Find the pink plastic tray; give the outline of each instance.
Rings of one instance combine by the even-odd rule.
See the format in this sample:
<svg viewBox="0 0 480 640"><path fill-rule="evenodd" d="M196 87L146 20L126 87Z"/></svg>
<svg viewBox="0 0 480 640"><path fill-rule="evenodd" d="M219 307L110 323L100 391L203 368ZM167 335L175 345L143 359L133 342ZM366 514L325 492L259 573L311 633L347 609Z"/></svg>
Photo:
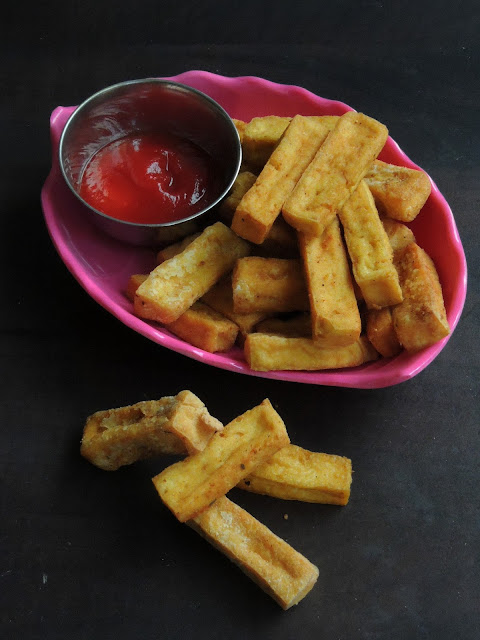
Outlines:
<svg viewBox="0 0 480 640"><path fill-rule="evenodd" d="M253 372L248 366L240 349L236 348L227 353L211 354L185 343L158 325L146 322L133 315L132 305L123 293L130 274L148 272L156 265L153 251L124 245L103 234L85 220L83 208L67 187L60 173L57 154L59 139L64 126L75 107L58 107L51 115L51 131L53 155L52 169L42 191L42 204L46 223L54 245L68 269L89 294L100 304L127 326L162 346L215 367L261 377L312 384L360 388L377 388L390 386L411 378L424 369L442 350L449 337L416 354L403 353L392 359L382 359L356 368L314 372L282 371L266 373ZM322 114L338 115L353 109L346 104L319 97L300 87L276 84L256 77L229 78L201 71L189 71L170 79L199 89L220 103L232 117L249 121L252 117L273 114L283 116ZM465 299L467 274L464 252L450 207L432 180L432 193L423 210L411 225L418 242L429 254L436 264L443 289L448 318L452 331L458 323ZM380 157L385 161L418 169L390 137Z"/></svg>

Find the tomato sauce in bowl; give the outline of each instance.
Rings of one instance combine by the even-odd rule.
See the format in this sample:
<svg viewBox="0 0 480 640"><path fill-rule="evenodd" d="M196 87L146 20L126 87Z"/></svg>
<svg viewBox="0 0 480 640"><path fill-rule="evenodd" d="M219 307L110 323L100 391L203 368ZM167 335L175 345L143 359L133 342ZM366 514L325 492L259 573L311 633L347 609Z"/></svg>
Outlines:
<svg viewBox="0 0 480 640"><path fill-rule="evenodd" d="M87 164L80 181L79 195L92 207L116 219L141 224L160 224L184 219L206 207L212 202L216 195L219 171L213 158L199 146L184 138L165 132L161 133L133 133L109 143L95 154Z"/></svg>
<svg viewBox="0 0 480 640"><path fill-rule="evenodd" d="M215 217L215 207L229 192L239 171L242 156L239 135L228 113L209 96L191 87L168 80L147 78L113 85L93 95L74 110L62 133L59 145L59 164L67 185L83 205L86 217L107 234L130 245L157 246L183 237L213 222Z"/></svg>

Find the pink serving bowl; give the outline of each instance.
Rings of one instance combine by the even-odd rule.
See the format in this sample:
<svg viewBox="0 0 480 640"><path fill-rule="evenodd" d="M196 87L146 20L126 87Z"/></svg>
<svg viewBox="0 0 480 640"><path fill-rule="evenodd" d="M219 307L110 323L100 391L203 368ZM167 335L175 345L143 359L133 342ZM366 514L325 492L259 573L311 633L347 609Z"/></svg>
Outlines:
<svg viewBox="0 0 480 640"><path fill-rule="evenodd" d="M60 171L58 159L58 145L64 126L76 107L57 107L51 115L51 134L53 154L52 168L42 191L42 203L46 224L55 247L70 272L95 300L126 325L153 341L172 350L215 367L259 377L313 384L357 388L382 388L408 380L424 369L442 350L450 337L445 338L432 346L414 354L403 352L395 358L378 360L355 368L314 372L298 371L254 372L250 369L239 347L225 353L211 354L188 344L157 324L144 321L133 314L133 306L124 293L129 276L135 273L146 273L155 267L155 253L151 249L128 246L102 233L85 218L83 207L67 186ZM267 115L292 116L296 114L340 115L353 108L341 102L321 98L300 87L273 83L256 77L229 78L202 71L190 71L167 79L190 86L203 92L219 103L232 117L248 121L253 117ZM443 290L448 319L453 333L461 314L466 296L467 269L464 252L451 209L432 180L432 193L420 214L411 225L419 245L423 247L435 262ZM383 161L419 169L390 137L380 156Z"/></svg>

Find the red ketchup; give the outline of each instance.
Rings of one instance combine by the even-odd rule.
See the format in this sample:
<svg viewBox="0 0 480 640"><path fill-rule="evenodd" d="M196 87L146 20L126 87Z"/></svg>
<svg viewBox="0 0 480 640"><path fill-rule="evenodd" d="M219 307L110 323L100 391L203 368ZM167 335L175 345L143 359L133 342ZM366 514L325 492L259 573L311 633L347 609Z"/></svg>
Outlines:
<svg viewBox="0 0 480 640"><path fill-rule="evenodd" d="M218 175L211 157L202 149L191 141L166 133L152 134L136 133L111 142L97 152L87 164L82 176L79 193L84 200L96 209L114 218L135 223L152 224L169 222L186 218L206 207L214 200L217 194L216 186Z"/></svg>

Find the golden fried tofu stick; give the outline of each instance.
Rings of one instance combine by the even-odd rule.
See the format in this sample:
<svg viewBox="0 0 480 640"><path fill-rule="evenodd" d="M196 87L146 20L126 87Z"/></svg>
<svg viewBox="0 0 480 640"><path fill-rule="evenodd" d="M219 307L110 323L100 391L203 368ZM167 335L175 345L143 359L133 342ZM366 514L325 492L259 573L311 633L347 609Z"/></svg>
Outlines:
<svg viewBox="0 0 480 640"><path fill-rule="evenodd" d="M392 311L388 306L378 310L368 310L367 315L366 330L368 338L377 351L384 357L392 357L398 354L402 349L394 329Z"/></svg>
<svg viewBox="0 0 480 640"><path fill-rule="evenodd" d="M234 318L231 279L230 275L227 284L230 290L230 307L232 314L223 312L228 310L224 290L223 279L205 294L202 300L209 296L212 301L218 299L223 295L221 301L226 303L217 305L211 304L207 305L197 301L174 322L164 325L168 330L192 345L212 353L226 351L233 347L240 328L245 334L247 326L249 331L258 322L264 318L266 314L251 314L243 316L237 313L237 323ZM149 276L141 274L135 274L130 277L126 291L127 297L133 301L137 290L141 283ZM218 291L218 295L214 295L214 290Z"/></svg>
<svg viewBox="0 0 480 640"><path fill-rule="evenodd" d="M165 325L167 329L190 344L211 353L227 351L232 348L238 335L239 327L233 322L220 313L201 302L197 301L176 320Z"/></svg>
<svg viewBox="0 0 480 640"><path fill-rule="evenodd" d="M365 177L367 183L374 197L380 213L403 222L411 222L418 214L427 200L431 192L431 185L427 174L422 171L393 165L378 160L373 163Z"/></svg>
<svg viewBox="0 0 480 640"><path fill-rule="evenodd" d="M368 308L382 308L400 303L403 298L396 269L393 264L393 253L388 236L379 218L373 197L365 181L361 181L359 185L339 212L339 217L343 227L345 240L351 261L353 274Z"/></svg>
<svg viewBox="0 0 480 640"><path fill-rule="evenodd" d="M242 143L243 157L246 164L256 170L261 170L272 153L275 147L291 121L291 117L267 116L253 118L245 127Z"/></svg>
<svg viewBox="0 0 480 640"><path fill-rule="evenodd" d="M218 420L209 414L208 410L198 397L189 391L182 391L176 396L177 402L169 418L168 427L169 431L179 439L184 445L188 454L192 455L197 452L203 450L214 433L219 432L223 430L223 424Z"/></svg>
<svg viewBox="0 0 480 640"><path fill-rule="evenodd" d="M277 217L270 229L263 243L259 245L257 253L265 257L292 258L298 256L298 245L295 230L286 223L281 217ZM257 179L256 175L248 171L244 171L239 173L235 181L230 194L222 203L219 210L222 221L226 224L231 224L234 213L244 195L253 185Z"/></svg>
<svg viewBox="0 0 480 640"><path fill-rule="evenodd" d="M381 220L390 242L393 252L395 252L413 242L415 242L415 237L411 229L402 223L387 217L382 217Z"/></svg>
<svg viewBox="0 0 480 640"><path fill-rule="evenodd" d="M299 243L306 275L312 319L312 338L319 342L319 346L330 347L341 346L354 343L358 340L361 330L361 321L346 253L341 235L339 220L335 218L320 237L299 233Z"/></svg>
<svg viewBox="0 0 480 640"><path fill-rule="evenodd" d="M295 445L290 444L283 447L266 461L255 468L251 474L240 481L237 487L249 491L284 499L331 504L346 505L349 499L352 476L351 460L344 457L309 451ZM203 450L213 434L210 423L207 422L207 431L195 416L189 415L192 410L198 412L197 403L192 407L184 402L176 413L176 420L171 420L169 426L170 431L178 436L184 443L190 454ZM206 416L211 419L205 408ZM224 428L220 425L216 430Z"/></svg>
<svg viewBox="0 0 480 640"><path fill-rule="evenodd" d="M183 251L195 239L200 236L200 232L190 235L178 242L167 246L160 250L157 254L156 260L158 265L163 262L177 255Z"/></svg>
<svg viewBox="0 0 480 640"><path fill-rule="evenodd" d="M417 351L433 344L448 335L450 331L444 304L442 291L435 265L429 256L416 243L412 243L395 253L395 264L399 274L404 301L393 309L393 320L396 333L401 344L409 351Z"/></svg>
<svg viewBox="0 0 480 640"><path fill-rule="evenodd" d="M215 434L209 441L204 450L168 467L152 480L162 500L181 522L194 518L210 505L214 501L225 494L256 467L270 457L283 446L289 444L289 438L283 421L268 400L264 400L261 404L238 417L228 424L221 433Z"/></svg>
<svg viewBox="0 0 480 640"><path fill-rule="evenodd" d="M311 318L309 313L302 313L286 318L268 318L258 323L255 328L256 332L262 333L266 333L288 337L311 337L312 333L311 324Z"/></svg>
<svg viewBox="0 0 480 640"><path fill-rule="evenodd" d="M343 347L323 348L309 338L295 337L285 337L276 335L260 333L251 333L246 338L244 347L246 359L252 370L259 371L288 370L323 370L357 366L378 358L378 354L366 338L362 336L354 343Z"/></svg>
<svg viewBox="0 0 480 640"><path fill-rule="evenodd" d="M243 313L259 312L268 313L285 312L310 309L301 260L289 259L265 258L253 256L244 258L238 260L234 269L232 280L234 308L236 312Z"/></svg>
<svg viewBox="0 0 480 640"><path fill-rule="evenodd" d="M170 323L176 320L226 273L232 269L237 259L247 255L250 249L247 243L238 237L227 227L219 221L203 231L201 235L192 242L179 254L156 267L139 287L135 295L134 310L140 317L164 323Z"/></svg>
<svg viewBox="0 0 480 640"><path fill-rule="evenodd" d="M318 568L251 515L225 497L221 497L212 505L188 524L216 548L223 553L285 610L296 604L308 594L313 587L319 575Z"/></svg>
<svg viewBox="0 0 480 640"><path fill-rule="evenodd" d="M358 185L383 147L388 137L388 129L377 121L361 113L347 112L338 119L337 124L302 175L295 188L283 205L282 212L287 222L301 232L317 235L321 235Z"/></svg>
<svg viewBox="0 0 480 640"><path fill-rule="evenodd" d="M229 225L231 224L234 213L242 198L245 194L254 184L257 178L255 174L249 171L240 171L237 176L232 187L231 191L225 200L221 204L219 210L222 221Z"/></svg>
<svg viewBox="0 0 480 640"><path fill-rule="evenodd" d="M236 128L239 135L240 140L241 144L243 141L244 133L247 123L244 121L239 119L233 118L232 119L232 120Z"/></svg>
<svg viewBox="0 0 480 640"><path fill-rule="evenodd" d="M81 454L93 464L104 470L115 470L122 466L131 464L139 460L163 454L182 454L195 448L204 446L213 433L222 429L222 424L209 414L203 402L189 391L182 391L176 396L167 396L155 401L143 401L130 406L96 412L86 420L81 446ZM178 423L182 424L184 429L189 435L189 446L172 431Z"/></svg>
<svg viewBox="0 0 480 640"><path fill-rule="evenodd" d="M264 319L266 314L262 312L244 313L236 313L234 309L233 302L232 275L225 276L203 296L202 301L215 310L228 318L238 326L243 335L250 332L257 323Z"/></svg>
<svg viewBox="0 0 480 640"><path fill-rule="evenodd" d="M274 151L254 184L243 197L235 212L232 223L232 229L240 236L256 244L261 244L267 236L285 201L294 188L297 182L328 134L336 120L324 118L313 118L297 115L292 120Z"/></svg>
<svg viewBox="0 0 480 640"><path fill-rule="evenodd" d="M253 473L240 481L237 487L253 492L288 500L297 500L306 502L343 505L348 503L352 478L352 464L350 459L344 457L308 451L291 443L277 452L266 462L256 468Z"/></svg>
<svg viewBox="0 0 480 640"><path fill-rule="evenodd" d="M135 274L130 276L127 285L125 292L127 298L133 302L134 300L135 294L139 286L148 278L148 274Z"/></svg>

